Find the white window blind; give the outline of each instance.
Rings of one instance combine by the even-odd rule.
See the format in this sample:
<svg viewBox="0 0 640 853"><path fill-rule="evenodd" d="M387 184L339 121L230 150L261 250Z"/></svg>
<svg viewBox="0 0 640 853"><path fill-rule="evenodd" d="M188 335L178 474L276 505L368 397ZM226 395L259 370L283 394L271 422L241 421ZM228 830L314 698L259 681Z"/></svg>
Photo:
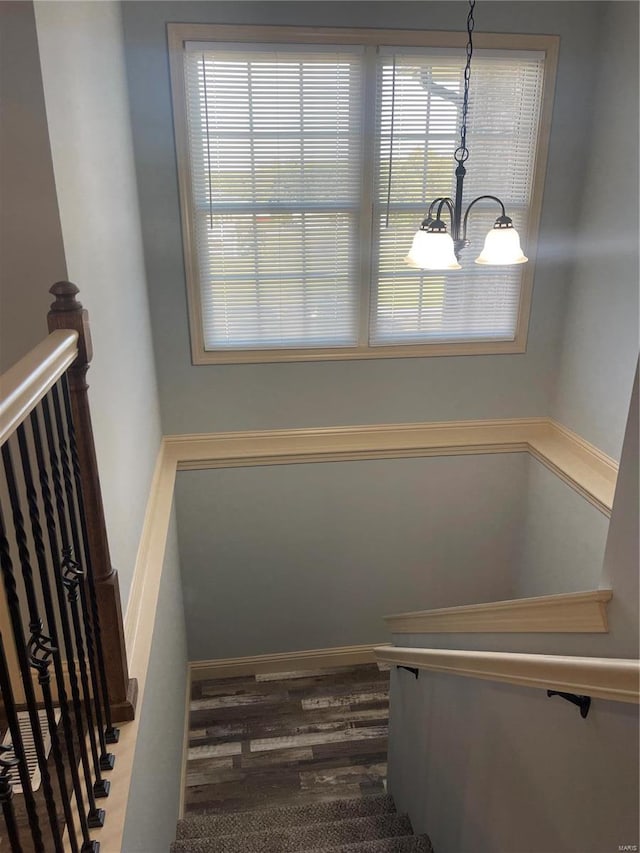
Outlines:
<svg viewBox="0 0 640 853"><path fill-rule="evenodd" d="M206 350L354 346L358 340L357 305L359 288L362 89L362 48L301 45L209 44L188 43L184 53L194 239L197 255L204 340Z"/></svg>
<svg viewBox="0 0 640 853"><path fill-rule="evenodd" d="M433 197L455 195L454 153L459 144L465 51L381 48L378 63L379 144L378 173L374 227L377 237L370 337L370 345L458 341L504 341L515 339L523 267L482 267L473 263L482 248L484 237L501 211L495 203L478 203L469 217L471 246L464 251L463 271L423 273L408 268L404 261L413 236ZM544 65L544 53L473 51L467 145L470 152L465 181L465 205L481 194L492 194L501 198L521 235L525 234L535 165ZM387 199L390 203L387 227Z"/></svg>

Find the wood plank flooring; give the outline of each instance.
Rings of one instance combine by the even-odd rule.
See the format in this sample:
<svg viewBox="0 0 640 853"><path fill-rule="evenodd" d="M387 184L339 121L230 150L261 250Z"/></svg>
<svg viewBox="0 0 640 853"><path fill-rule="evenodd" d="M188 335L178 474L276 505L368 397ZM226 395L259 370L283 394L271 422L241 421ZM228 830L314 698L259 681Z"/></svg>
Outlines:
<svg viewBox="0 0 640 853"><path fill-rule="evenodd" d="M185 816L202 811L229 811L322 801L384 792L386 779L389 673L374 664L307 672L281 673L193 682L190 709L190 731L185 800Z"/></svg>

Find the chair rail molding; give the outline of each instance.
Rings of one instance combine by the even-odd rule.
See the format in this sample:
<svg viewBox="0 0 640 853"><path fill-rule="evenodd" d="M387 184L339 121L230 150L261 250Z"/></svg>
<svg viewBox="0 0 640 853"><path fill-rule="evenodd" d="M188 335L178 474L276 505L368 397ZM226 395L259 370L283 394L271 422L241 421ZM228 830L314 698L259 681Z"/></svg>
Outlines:
<svg viewBox="0 0 640 853"><path fill-rule="evenodd" d="M616 462L580 437L548 418L516 419L369 425L343 427L172 435L165 437L166 447L178 470L195 470L215 468L376 459L518 452L528 452L574 489L604 514L610 517L618 469Z"/></svg>
<svg viewBox="0 0 640 853"><path fill-rule="evenodd" d="M603 699L636 704L640 703L640 660L624 659L460 650L409 648L384 646L374 649L378 661L398 666L406 666L433 671L536 688L557 690Z"/></svg>
<svg viewBox="0 0 640 853"><path fill-rule="evenodd" d="M606 633L608 629L606 604L611 600L613 593L611 588L587 591L491 602L396 614L384 617L388 629L392 634L419 633L473 633L477 632L498 633L532 633L537 632L556 633Z"/></svg>

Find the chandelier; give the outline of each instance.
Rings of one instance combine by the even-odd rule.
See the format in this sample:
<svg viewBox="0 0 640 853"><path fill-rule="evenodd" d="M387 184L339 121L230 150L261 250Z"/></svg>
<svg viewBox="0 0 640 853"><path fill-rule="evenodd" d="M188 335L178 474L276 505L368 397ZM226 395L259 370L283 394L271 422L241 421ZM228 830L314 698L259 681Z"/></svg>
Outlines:
<svg viewBox="0 0 640 853"><path fill-rule="evenodd" d="M464 88L460 137L460 144L454 153L456 185L455 201L448 197L435 198L430 204L427 215L414 237L411 248L405 260L411 268L427 270L461 270L459 260L462 249L469 245L467 230L469 216L476 203L483 201L494 201L500 206L501 212L491 230L487 233L482 252L474 262L483 265L513 265L527 262L520 245L520 240L511 218L507 216L503 202L495 195L481 195L470 202L463 214L463 186L466 173L465 163L469 158L469 151L466 144L470 73L473 50L472 36L475 23L474 16L475 0L469 0L469 10L467 18L467 30L466 63L464 71ZM449 214L451 234L442 217L445 211Z"/></svg>

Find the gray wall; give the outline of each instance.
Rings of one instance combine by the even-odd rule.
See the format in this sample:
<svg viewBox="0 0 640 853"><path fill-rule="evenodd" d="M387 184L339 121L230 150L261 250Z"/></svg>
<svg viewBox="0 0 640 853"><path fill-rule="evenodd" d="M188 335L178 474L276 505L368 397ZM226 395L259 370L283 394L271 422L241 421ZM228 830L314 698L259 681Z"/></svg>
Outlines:
<svg viewBox="0 0 640 853"><path fill-rule="evenodd" d="M51 298L47 291L52 282L67 277L46 119L33 5L26 2L0 2L0 373L5 370L47 336L46 316Z"/></svg>
<svg viewBox="0 0 640 853"><path fill-rule="evenodd" d="M639 402L638 369L637 364L624 442L611 522L604 559L603 584L614 588L614 597L609 607L611 624L610 653L620 657L638 657L640 650L639 619L640 595L639 557L640 529L640 505L639 485L640 469L639 444Z"/></svg>
<svg viewBox="0 0 640 853"><path fill-rule="evenodd" d="M177 503L190 660L208 659L379 642L386 638L382 616L387 613L510 597L526 474L526 456L520 454L328 463L178 473Z"/></svg>
<svg viewBox="0 0 640 853"><path fill-rule="evenodd" d="M198 660L384 641L383 614L484 601L594 589L608 582L602 578L608 519L539 462L524 454L313 464L178 473L176 497L180 532L190 659ZM478 637L452 638L475 647ZM501 642L503 638L482 635L482 642ZM431 637L430 642L447 644L451 638Z"/></svg>
<svg viewBox="0 0 640 853"><path fill-rule="evenodd" d="M619 456L638 347L638 3L606 3L602 20L601 60L594 93L595 120L589 139L589 155L579 227L578 258L571 281L553 413L556 418L617 459Z"/></svg>
<svg viewBox="0 0 640 853"><path fill-rule="evenodd" d="M609 522L608 518L535 458L529 456L527 467L528 474L519 555L514 567L514 598L595 589L601 585L603 559Z"/></svg>
<svg viewBox="0 0 640 853"><path fill-rule="evenodd" d="M408 811L416 832L428 832L437 853L603 853L620 849L618 845L638 843L638 707L595 700L587 720L582 720L576 707L556 697L548 699L544 691L438 674L422 673L417 683L409 673L392 673L389 787L399 809Z"/></svg>
<svg viewBox="0 0 640 853"><path fill-rule="evenodd" d="M290 2L195 3L187 2L126 2L123 10L136 161L164 430L168 433L342 424L548 415L559 344L565 288L587 150L584 144L591 127L591 95L595 81L592 54L596 44L599 4L588 2L520 3L486 2L476 10L478 30L561 34L562 41L542 223L540 254L536 277L528 349L525 355L383 360L339 363L214 366L191 366L166 44L167 21L459 29L465 24L466 4L455 2Z"/></svg>
<svg viewBox="0 0 640 853"><path fill-rule="evenodd" d="M175 836L180 790L187 668L185 629L175 519L172 515L159 594L149 667L142 705L139 709L140 723L123 836L122 853L159 853L168 849Z"/></svg>
<svg viewBox="0 0 640 853"><path fill-rule="evenodd" d="M408 811L415 829L430 833L435 849L444 853L489 853L516 850L520 853L600 853L638 843L638 707L594 699L587 721L580 718L575 707L556 698L548 699L544 691L435 673L421 673L418 683L404 673L392 672L389 786L399 808ZM608 609L610 633L598 635L399 635L394 638L398 645L638 658L638 554L639 532L638 483L638 389L637 375L621 460L621 466L605 554L603 579L615 592Z"/></svg>
<svg viewBox="0 0 640 853"><path fill-rule="evenodd" d="M137 196L125 71L120 4L116 2L54 2L36 2L36 19L45 98L68 275L81 288L81 300L90 313L95 356L88 377L96 445L113 565L119 572L122 597L126 605L161 434Z"/></svg>

